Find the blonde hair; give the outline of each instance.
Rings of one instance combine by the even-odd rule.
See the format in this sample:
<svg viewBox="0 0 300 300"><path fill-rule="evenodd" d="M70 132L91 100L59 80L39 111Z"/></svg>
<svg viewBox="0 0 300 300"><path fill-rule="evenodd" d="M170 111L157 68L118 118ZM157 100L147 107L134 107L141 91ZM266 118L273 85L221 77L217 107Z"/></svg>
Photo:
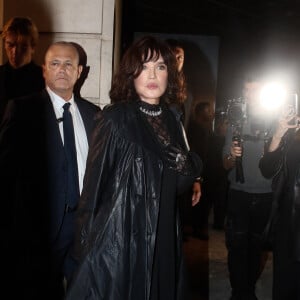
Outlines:
<svg viewBox="0 0 300 300"><path fill-rule="evenodd" d="M11 33L16 35L19 36L25 36L30 38L30 42L32 47L34 48L37 44L39 36L38 30L36 26L32 20L28 17L13 17L7 21L3 28L2 37L5 41L6 36Z"/></svg>

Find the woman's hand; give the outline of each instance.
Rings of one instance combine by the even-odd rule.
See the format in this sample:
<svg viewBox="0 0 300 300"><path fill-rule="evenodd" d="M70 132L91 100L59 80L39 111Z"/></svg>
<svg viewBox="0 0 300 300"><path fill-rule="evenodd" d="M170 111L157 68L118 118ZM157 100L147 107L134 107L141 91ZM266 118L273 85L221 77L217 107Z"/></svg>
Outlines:
<svg viewBox="0 0 300 300"><path fill-rule="evenodd" d="M297 128L298 126L299 117L297 115L293 114L294 115L289 115L283 116L280 118L275 132L274 135L275 138L281 139L288 129L292 128ZM293 124L291 124L291 121L294 120Z"/></svg>
<svg viewBox="0 0 300 300"><path fill-rule="evenodd" d="M200 201L201 193L201 186L200 182L194 182L192 190L193 190L192 199L192 206L194 206Z"/></svg>
<svg viewBox="0 0 300 300"><path fill-rule="evenodd" d="M289 129L294 129L299 128L299 123L300 119L297 115L293 114L294 115L284 115L280 118L276 129L273 135L269 148L269 152L271 152L275 151L278 147L282 138L288 130ZM292 125L291 121L293 121Z"/></svg>

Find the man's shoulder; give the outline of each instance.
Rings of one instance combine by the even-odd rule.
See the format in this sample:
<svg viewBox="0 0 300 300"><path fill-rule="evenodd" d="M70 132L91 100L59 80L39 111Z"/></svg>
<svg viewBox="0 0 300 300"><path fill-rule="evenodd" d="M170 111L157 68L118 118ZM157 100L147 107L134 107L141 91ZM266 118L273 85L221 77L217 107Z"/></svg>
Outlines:
<svg viewBox="0 0 300 300"><path fill-rule="evenodd" d="M33 61L32 61L26 66L30 69L35 70L41 72L42 72L42 66Z"/></svg>
<svg viewBox="0 0 300 300"><path fill-rule="evenodd" d="M43 113L49 102L47 97L49 97L46 92L40 91L27 96L25 96L9 99L6 108L3 121L5 119L9 120L10 119L19 119L25 121L22 126L26 126L29 120L37 120L39 116L43 115Z"/></svg>
<svg viewBox="0 0 300 300"><path fill-rule="evenodd" d="M9 102L13 102L16 104L22 105L24 103L34 102L37 101L41 102L41 99L48 99L49 97L49 96L46 90L40 90L42 91L35 92L25 96L22 96L10 99Z"/></svg>
<svg viewBox="0 0 300 300"><path fill-rule="evenodd" d="M8 65L7 63L0 65L0 74L2 77L5 72L6 72Z"/></svg>
<svg viewBox="0 0 300 300"><path fill-rule="evenodd" d="M88 100L84 98L75 96L74 99L76 103L80 110L80 107L84 107L84 108L94 112L97 112L101 110L101 108L97 105L89 100Z"/></svg>

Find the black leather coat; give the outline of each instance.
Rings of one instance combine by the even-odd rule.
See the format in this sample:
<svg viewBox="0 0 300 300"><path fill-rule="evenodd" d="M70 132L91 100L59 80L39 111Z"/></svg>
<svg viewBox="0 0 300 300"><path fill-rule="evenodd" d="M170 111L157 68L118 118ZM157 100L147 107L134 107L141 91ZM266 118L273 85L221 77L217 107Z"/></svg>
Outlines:
<svg viewBox="0 0 300 300"><path fill-rule="evenodd" d="M278 149L272 152L266 152L262 158L261 158L259 167L263 175L267 178L273 178L272 186L274 191L272 210L269 222L266 230L270 240L275 248L274 251L280 251L281 255L286 255L300 262L300 175L300 168L299 159L294 159L299 156L300 143L299 138L295 138L295 135L288 133L282 140L281 144ZM288 164L287 160L291 160ZM288 165L292 166L289 169Z"/></svg>
<svg viewBox="0 0 300 300"><path fill-rule="evenodd" d="M81 260L81 265L67 296L67 299L122 300L137 300L149 299L149 293L151 285L152 269L160 202L160 196L164 163L159 154L153 145L153 141L142 119L136 103L119 103L105 109L103 114L99 115L98 124L94 132L92 145L89 154L83 191L78 213L78 229L77 242L75 246L75 256ZM192 181L201 174L201 163L199 158L190 154L189 158L191 163L190 177ZM177 236L178 274L182 274L182 254L179 221L177 216ZM181 126L179 122L179 114L174 121L178 134L178 142L187 150ZM183 285L182 277L178 277L177 299L184 299L182 292Z"/></svg>

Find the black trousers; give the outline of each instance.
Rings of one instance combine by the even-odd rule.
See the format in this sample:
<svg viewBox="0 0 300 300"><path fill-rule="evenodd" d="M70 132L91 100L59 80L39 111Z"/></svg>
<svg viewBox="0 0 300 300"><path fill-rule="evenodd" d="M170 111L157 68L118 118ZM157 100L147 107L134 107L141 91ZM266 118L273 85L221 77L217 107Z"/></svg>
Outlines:
<svg viewBox="0 0 300 300"><path fill-rule="evenodd" d="M280 256L280 258L276 248L274 248L274 257L273 255L274 260L273 269L274 267L273 283L272 300L300 300L300 262L293 261L292 257L288 255Z"/></svg>
<svg viewBox="0 0 300 300"><path fill-rule="evenodd" d="M228 195L227 217L225 233L226 239L226 244L228 252L228 267L232 292L234 299L255 299L255 284L263 269L267 257L264 248L264 243L262 238L262 234L267 222L271 211L272 197L272 193L256 194L252 194L236 190L230 189Z"/></svg>

